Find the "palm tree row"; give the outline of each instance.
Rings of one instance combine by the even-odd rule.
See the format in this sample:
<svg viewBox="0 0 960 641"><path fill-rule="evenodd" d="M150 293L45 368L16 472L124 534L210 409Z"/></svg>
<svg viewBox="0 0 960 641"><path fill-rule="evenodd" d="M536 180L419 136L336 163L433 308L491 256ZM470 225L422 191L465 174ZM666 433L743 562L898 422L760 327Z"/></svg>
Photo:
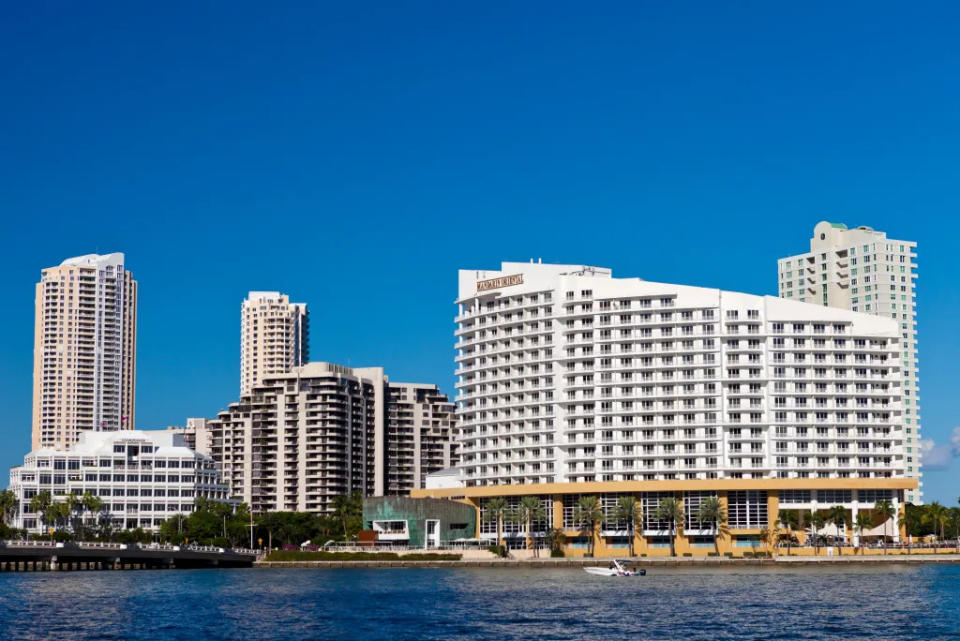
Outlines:
<svg viewBox="0 0 960 641"><path fill-rule="evenodd" d="M866 531L871 530L879 523L883 523L884 530L882 539L885 553L887 549L887 536L892 536L891 526L897 510L889 500L879 500L870 511L859 511L851 523L846 507L837 505L821 510L780 510L777 523L784 529L779 531L776 540L777 544L786 542L788 547L788 556L796 538L793 532L807 530L807 541L812 542L817 554L823 541L822 530L828 525L833 525L836 529L838 537L844 536L848 527L858 534L861 542Z"/></svg>

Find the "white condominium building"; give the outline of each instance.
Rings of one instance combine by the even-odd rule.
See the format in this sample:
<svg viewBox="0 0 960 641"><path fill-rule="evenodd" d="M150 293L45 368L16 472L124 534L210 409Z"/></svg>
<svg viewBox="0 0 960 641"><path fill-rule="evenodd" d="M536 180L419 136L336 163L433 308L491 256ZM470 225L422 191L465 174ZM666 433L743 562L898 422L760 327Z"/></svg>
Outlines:
<svg viewBox="0 0 960 641"><path fill-rule="evenodd" d="M136 350L137 286L130 271L124 269L124 253L114 253L106 255L87 255L65 260L61 265L42 270L36 292L32 433L32 447L66 449L75 443L83 430L111 431L134 428Z"/></svg>
<svg viewBox="0 0 960 641"><path fill-rule="evenodd" d="M241 356L241 394L248 394L256 384L269 375L286 373L299 366L306 364L309 360L308 346L309 318L307 307L305 303L290 303L288 296L279 292L251 291L242 303Z"/></svg>
<svg viewBox="0 0 960 641"><path fill-rule="evenodd" d="M81 433L77 442L65 451L45 447L33 451L24 458L24 464L10 469L10 489L17 495L18 507L13 526L40 534L55 524L43 522L42 516L31 509L31 498L45 490L57 501L62 501L71 493L79 497L87 493L100 498L104 505L102 514L79 510L77 516L90 526L107 517L119 528L156 530L161 523L175 514L192 511L197 497L228 502L227 487L221 483L219 469L211 458L198 454L185 447L182 436L166 431L132 431L106 433L86 431Z"/></svg>
<svg viewBox="0 0 960 641"><path fill-rule="evenodd" d="M455 406L436 385L412 383L392 383L388 384L388 402L386 444L387 468L386 493L393 495L407 495L411 490L425 488L426 476L452 466L457 462L455 435Z"/></svg>
<svg viewBox="0 0 960 641"><path fill-rule="evenodd" d="M920 435L921 431L915 288L916 273L916 242L889 239L886 234L863 226L851 229L842 224L823 221L815 226L809 252L778 259L778 289L780 297L890 318L896 322L901 339L901 352L898 356L902 367L906 470L907 476L918 479L918 489L906 491L907 501L921 503L922 497Z"/></svg>
<svg viewBox="0 0 960 641"><path fill-rule="evenodd" d="M460 270L456 337L460 455L468 486L603 481L662 481L708 479L842 479L903 477L905 473L902 336L897 323L890 319L763 296L613 277L609 269L571 265L503 263L499 270Z"/></svg>

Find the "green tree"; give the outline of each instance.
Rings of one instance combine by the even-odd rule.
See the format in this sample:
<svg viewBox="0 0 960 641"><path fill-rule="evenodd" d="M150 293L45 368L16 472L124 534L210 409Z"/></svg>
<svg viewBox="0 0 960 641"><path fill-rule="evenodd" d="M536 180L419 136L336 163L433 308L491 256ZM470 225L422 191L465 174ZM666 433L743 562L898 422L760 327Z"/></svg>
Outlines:
<svg viewBox="0 0 960 641"><path fill-rule="evenodd" d="M697 520L702 523L709 523L714 540L716 553L719 557L719 543L718 539L720 534L726 531L725 525L727 521L727 513L722 503L718 497L708 497L701 502L697 515Z"/></svg>
<svg viewBox="0 0 960 641"><path fill-rule="evenodd" d="M761 540L765 545L768 548L770 556L773 556L775 546L780 537L779 521L774 521L761 529L760 536Z"/></svg>
<svg viewBox="0 0 960 641"><path fill-rule="evenodd" d="M566 536L564 531L559 528L552 528L547 531L546 537L552 556L562 556L564 547L566 542Z"/></svg>
<svg viewBox="0 0 960 641"><path fill-rule="evenodd" d="M597 525L603 518L603 511L602 506L598 498L594 496L581 496L574 510L574 522L579 526L581 531L588 539L588 555L592 557L594 555L595 543L597 532Z"/></svg>
<svg viewBox="0 0 960 641"><path fill-rule="evenodd" d="M349 494L334 497L333 502L333 510L331 516L339 525L343 533L345 542L357 537L356 536L362 528L362 512L363 496L361 492L354 491Z"/></svg>
<svg viewBox="0 0 960 641"><path fill-rule="evenodd" d="M160 537L163 541L176 544L188 543L202 545L236 546L246 542L250 534L250 516L248 508L245 504L236 505L208 499L204 497L197 497L194 506L194 511L186 515L175 514L160 525Z"/></svg>
<svg viewBox="0 0 960 641"><path fill-rule="evenodd" d="M53 502L51 494L47 489L39 492L31 498L29 504L30 512L38 514L42 524L46 526L51 525L47 518L49 516L48 511Z"/></svg>
<svg viewBox="0 0 960 641"><path fill-rule="evenodd" d="M524 527L528 540L534 551L534 555L538 557L536 533L534 530L536 523L543 522L546 518L546 511L543 507L539 498L535 496L525 496L520 499L517 509L514 513L514 518Z"/></svg>
<svg viewBox="0 0 960 641"><path fill-rule="evenodd" d="M509 505L506 499L502 497L494 497L484 502L484 522L494 522L496 526L496 546L503 546L502 535L502 527L504 520L508 517L510 510Z"/></svg>
<svg viewBox="0 0 960 641"><path fill-rule="evenodd" d="M788 556L792 555L791 554L792 545L795 540L794 530L797 530L800 526L800 518L798 512L793 510L784 510L779 512L778 520L785 531L780 540L786 540L788 551Z"/></svg>
<svg viewBox="0 0 960 641"><path fill-rule="evenodd" d="M863 535L864 531L873 527L873 519L871 515L866 512L859 511L857 514L853 524L854 528L859 533L859 547L862 555L864 546Z"/></svg>
<svg viewBox="0 0 960 641"><path fill-rule="evenodd" d="M819 555L819 546L822 538L820 533L826 525L828 521L827 517L820 511L811 511L809 514L809 522L811 526L813 539L815 550L815 554Z"/></svg>
<svg viewBox="0 0 960 641"><path fill-rule="evenodd" d="M884 529L883 544L884 554L887 555L887 537L886 533L888 524L892 523L894 518L896 515L896 510L892 503L888 500L884 499L876 502L874 506L874 514L883 521Z"/></svg>
<svg viewBox="0 0 960 641"><path fill-rule="evenodd" d="M0 491L0 521L5 525L9 525L18 512L19 504L16 494L8 489Z"/></svg>
<svg viewBox="0 0 960 641"><path fill-rule="evenodd" d="M636 526L641 517L640 511L641 505L634 495L625 495L618 498L614 513L614 519L619 522L624 522L627 524L629 539L629 553L632 558L635 554L635 538Z"/></svg>
<svg viewBox="0 0 960 641"><path fill-rule="evenodd" d="M842 505L836 505L828 509L827 516L828 522L832 524L837 528L838 538L842 541L846 536L846 527L848 522L847 511Z"/></svg>
<svg viewBox="0 0 960 641"><path fill-rule="evenodd" d="M71 509L69 504L65 502L55 501L50 504L45 513L44 520L56 529L61 529L67 522L71 514Z"/></svg>
<svg viewBox="0 0 960 641"><path fill-rule="evenodd" d="M668 497L660 500L655 512L654 518L658 521L663 522L667 522L669 527L671 556L676 556L676 537L678 534L678 525L683 521L683 511L680 502L674 497Z"/></svg>
<svg viewBox="0 0 960 641"><path fill-rule="evenodd" d="M68 522L73 533L79 540L83 540L85 533L82 521L83 504L81 497L77 495L73 490L64 496L64 504L66 507L66 522Z"/></svg>
<svg viewBox="0 0 960 641"><path fill-rule="evenodd" d="M945 530L946 526L949 521L949 513L946 507L935 501L925 506L925 510L924 521L931 526L935 532L939 532L939 539L942 540L945 538Z"/></svg>
<svg viewBox="0 0 960 641"><path fill-rule="evenodd" d="M104 517L105 503L100 497L93 494L88 491L83 494L80 500L81 500L82 511L93 515L95 524L99 524Z"/></svg>
<svg viewBox="0 0 960 641"><path fill-rule="evenodd" d="M960 539L960 508L950 508L949 513L950 513L949 520L949 534L948 538ZM960 540L958 540L958 545L960 545Z"/></svg>

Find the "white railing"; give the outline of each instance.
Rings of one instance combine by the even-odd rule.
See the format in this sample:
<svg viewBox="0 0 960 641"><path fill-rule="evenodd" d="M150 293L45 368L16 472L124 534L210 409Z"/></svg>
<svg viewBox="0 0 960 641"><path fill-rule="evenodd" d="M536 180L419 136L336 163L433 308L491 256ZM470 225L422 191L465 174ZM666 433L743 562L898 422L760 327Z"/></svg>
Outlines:
<svg viewBox="0 0 960 641"><path fill-rule="evenodd" d="M12 540L8 540L3 542L6 547L40 547L51 548L62 547L64 544L51 541L32 541Z"/></svg>
<svg viewBox="0 0 960 641"><path fill-rule="evenodd" d="M127 544L106 542L77 542L76 545L81 548L88 549L107 549L124 550L128 548Z"/></svg>

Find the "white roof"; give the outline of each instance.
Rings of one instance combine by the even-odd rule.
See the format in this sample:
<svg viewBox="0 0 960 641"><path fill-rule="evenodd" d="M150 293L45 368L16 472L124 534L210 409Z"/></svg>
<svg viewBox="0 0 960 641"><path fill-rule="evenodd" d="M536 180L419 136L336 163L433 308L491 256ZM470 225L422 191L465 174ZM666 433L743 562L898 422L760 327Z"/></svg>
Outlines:
<svg viewBox="0 0 960 641"><path fill-rule="evenodd" d="M80 266L97 267L110 265L115 267L122 266L125 261L125 257L124 253L118 252L103 255L95 254L89 254L66 259L61 264L61 266Z"/></svg>
<svg viewBox="0 0 960 641"><path fill-rule="evenodd" d="M30 452L27 456L79 455L86 456L112 455L114 444L142 445L159 448L151 455L169 458L190 458L201 459L206 457L186 447L183 434L165 430L121 430L108 432L81 431L79 441L66 451L45 447Z"/></svg>

